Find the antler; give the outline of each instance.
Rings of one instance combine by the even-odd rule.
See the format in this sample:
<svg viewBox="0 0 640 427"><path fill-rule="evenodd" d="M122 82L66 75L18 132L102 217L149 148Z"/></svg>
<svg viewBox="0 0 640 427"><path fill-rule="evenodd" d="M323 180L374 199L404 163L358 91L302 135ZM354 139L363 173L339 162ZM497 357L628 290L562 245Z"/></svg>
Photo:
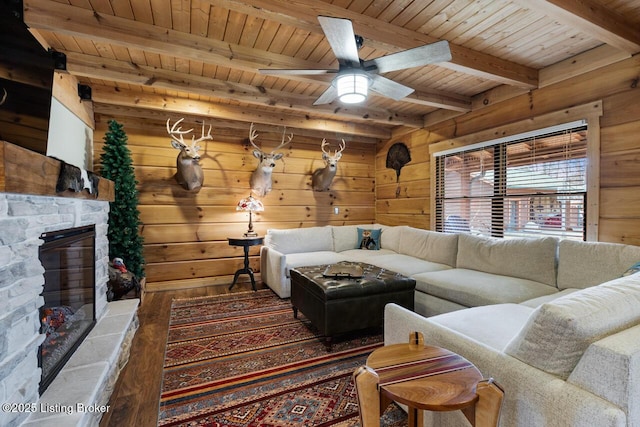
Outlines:
<svg viewBox="0 0 640 427"><path fill-rule="evenodd" d="M185 119L183 118L179 119L170 129L169 123L170 125L170 117L166 123L167 131L173 140L178 143L185 146L183 135L190 133L194 129L190 129L185 131L181 131L181 127L177 126ZM179 135L179 139L175 136L175 135Z"/></svg>
<svg viewBox="0 0 640 427"><path fill-rule="evenodd" d="M196 140L194 135L192 138L192 146L195 146L195 144L201 141L206 140L212 140L213 138L211 134L212 126L210 124L209 129L207 135L205 135L205 123L203 120L202 131L202 136Z"/></svg>
<svg viewBox="0 0 640 427"><path fill-rule="evenodd" d="M335 156L340 153L344 150L346 146L346 142L342 139L338 150L337 148L333 156ZM331 157L331 153L325 150L325 146L331 145L325 141L327 140L323 138L321 145L321 148L322 152Z"/></svg>
<svg viewBox="0 0 640 427"><path fill-rule="evenodd" d="M249 138L250 143L257 149L262 152L262 149L254 142L258 135L257 131L254 128L254 123L251 123L250 127ZM285 141L286 133L286 128L285 126L283 133L282 139L280 144L275 148L271 152L273 155L275 151L281 148L290 143L293 137L293 133L290 134L287 141Z"/></svg>
<svg viewBox="0 0 640 427"><path fill-rule="evenodd" d="M283 132L281 143L275 148L271 151L271 155L272 154L277 150L283 147L289 143L290 143L293 137L293 133L292 133L288 136L288 140L285 142L286 131L286 127L285 125Z"/></svg>
<svg viewBox="0 0 640 427"><path fill-rule="evenodd" d="M250 143L257 149L260 151L262 151L260 147L256 145L254 141L258 136L257 132L254 128L254 123L251 123L250 127L249 138Z"/></svg>
<svg viewBox="0 0 640 427"><path fill-rule="evenodd" d="M336 150L336 154L341 153L346 147L346 143L343 138L342 140L341 138L340 149L338 150Z"/></svg>
<svg viewBox="0 0 640 427"><path fill-rule="evenodd" d="M325 138L323 138L321 145L321 149L323 153L329 156L330 156L330 152L327 152L324 147L331 144L327 143Z"/></svg>

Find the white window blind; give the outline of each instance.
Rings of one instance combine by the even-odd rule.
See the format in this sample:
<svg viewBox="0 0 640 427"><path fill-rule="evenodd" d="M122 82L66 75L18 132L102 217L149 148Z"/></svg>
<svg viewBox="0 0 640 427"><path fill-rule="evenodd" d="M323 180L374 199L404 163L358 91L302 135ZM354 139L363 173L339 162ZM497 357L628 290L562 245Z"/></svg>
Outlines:
<svg viewBox="0 0 640 427"><path fill-rule="evenodd" d="M436 154L436 230L450 232L469 232L482 235L508 238L513 237L550 235L580 240L585 240L586 172L587 126L585 122L574 122L563 125L466 147Z"/></svg>

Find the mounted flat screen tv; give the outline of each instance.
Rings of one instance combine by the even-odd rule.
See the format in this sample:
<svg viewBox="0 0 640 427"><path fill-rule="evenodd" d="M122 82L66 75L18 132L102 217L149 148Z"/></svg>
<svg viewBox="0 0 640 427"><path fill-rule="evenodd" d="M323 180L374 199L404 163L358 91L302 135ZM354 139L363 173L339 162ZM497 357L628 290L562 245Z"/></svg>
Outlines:
<svg viewBox="0 0 640 427"><path fill-rule="evenodd" d="M52 94L53 79L55 66L52 54L46 51L23 23L22 1L8 0L0 0L0 72L0 139L46 155L47 141Z"/></svg>

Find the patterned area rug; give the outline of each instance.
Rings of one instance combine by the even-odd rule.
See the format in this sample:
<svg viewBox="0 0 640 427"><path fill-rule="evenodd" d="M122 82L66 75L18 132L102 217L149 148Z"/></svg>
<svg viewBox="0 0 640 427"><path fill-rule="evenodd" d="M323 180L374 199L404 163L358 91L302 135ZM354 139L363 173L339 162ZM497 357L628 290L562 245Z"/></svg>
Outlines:
<svg viewBox="0 0 640 427"><path fill-rule="evenodd" d="M269 289L221 296L174 300L172 305L164 369L158 426L209 426L213 427L286 426L359 426L357 398L351 375L356 368L364 364L369 353L383 344L381 335L361 334L343 337L334 341L331 351L327 350L322 339L303 316L295 320L289 300L282 300ZM383 416L383 426L406 426L406 414L393 404Z"/></svg>

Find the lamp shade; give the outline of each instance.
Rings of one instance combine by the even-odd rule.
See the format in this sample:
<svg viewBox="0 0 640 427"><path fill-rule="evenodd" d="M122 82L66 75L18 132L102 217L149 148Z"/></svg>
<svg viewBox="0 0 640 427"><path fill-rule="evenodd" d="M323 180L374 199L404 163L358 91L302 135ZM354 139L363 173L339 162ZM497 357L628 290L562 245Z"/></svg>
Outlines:
<svg viewBox="0 0 640 427"><path fill-rule="evenodd" d="M362 102L366 99L368 91L369 79L367 75L357 70L348 70L350 71L338 75L336 79L336 87L340 101L344 103L357 103Z"/></svg>
<svg viewBox="0 0 640 427"><path fill-rule="evenodd" d="M264 211L264 206L262 202L256 199L251 196L241 199L236 206L236 211L240 211L259 212Z"/></svg>

